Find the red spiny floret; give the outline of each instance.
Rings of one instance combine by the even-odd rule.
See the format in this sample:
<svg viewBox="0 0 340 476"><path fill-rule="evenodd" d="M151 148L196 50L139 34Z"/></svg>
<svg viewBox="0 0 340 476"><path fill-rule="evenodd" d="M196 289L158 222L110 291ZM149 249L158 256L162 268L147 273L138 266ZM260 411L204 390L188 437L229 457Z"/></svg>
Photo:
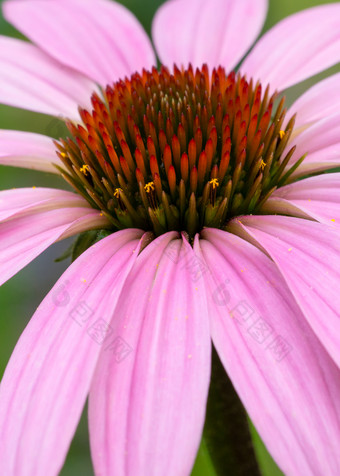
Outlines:
<svg viewBox="0 0 340 476"><path fill-rule="evenodd" d="M210 73L206 65L196 70L190 65L186 70L176 67L171 71L164 67L134 74L107 87L103 96L92 94L92 111L78 109L83 124L66 123L72 138L57 143L58 154L65 166L64 177L94 206L101 208L117 228L142 223L156 233L172 229L198 231L200 226L212 226L223 227L228 219L238 213L253 213L279 181L292 153L284 154L295 120L290 120L285 130L281 130L285 113L283 100L275 107L276 94L271 95L268 86L263 94L261 85L232 72L227 75L221 66ZM209 205L209 214L204 212Z"/></svg>

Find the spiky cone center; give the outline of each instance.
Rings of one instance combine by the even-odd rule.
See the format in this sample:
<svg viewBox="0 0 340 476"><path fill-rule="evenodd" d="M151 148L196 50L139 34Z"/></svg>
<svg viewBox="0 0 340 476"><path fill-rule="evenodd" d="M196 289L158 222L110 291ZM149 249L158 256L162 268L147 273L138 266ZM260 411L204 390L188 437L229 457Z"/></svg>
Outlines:
<svg viewBox="0 0 340 476"><path fill-rule="evenodd" d="M83 124L66 123L72 137L56 142L58 154L64 165L63 176L93 207L101 210L110 220L113 230L135 227L153 231L157 235L173 230L186 231L191 238L204 227L224 228L232 217L244 214L260 213L262 204L276 188L282 186L288 180L287 165L295 149L284 153L293 129L294 117L282 129L285 116L284 99L276 102L277 94L269 95L269 87L263 93L261 85L232 72L228 76L221 66L210 74L206 65L199 69L178 69L175 65L172 72L163 67L131 76L108 86L100 98L96 93L92 97L93 111L79 110Z"/></svg>

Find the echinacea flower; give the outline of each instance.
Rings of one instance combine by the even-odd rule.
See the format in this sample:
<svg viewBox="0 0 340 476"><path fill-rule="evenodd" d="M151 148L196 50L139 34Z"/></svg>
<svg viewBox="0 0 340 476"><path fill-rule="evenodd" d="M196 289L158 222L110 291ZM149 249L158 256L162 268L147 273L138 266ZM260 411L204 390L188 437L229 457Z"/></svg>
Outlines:
<svg viewBox="0 0 340 476"><path fill-rule="evenodd" d="M288 17L263 36L241 63L262 28L267 8L267 0L171 0L160 7L154 19L152 32L155 47L162 66L159 70L151 42L133 15L119 4L103 0L10 0L4 3L4 16L33 42L0 37L0 102L55 116L66 122L70 136L57 142L38 134L0 130L0 163L61 174L76 192L41 188L0 191L0 279L2 284L54 242L89 230L99 230L99 234L84 234L85 250L70 266L38 308L16 346L2 380L0 394L0 474L7 476L42 476L59 474L88 395L91 450L95 475L189 475L202 435L210 377L212 342L242 402L274 459L287 475L338 475L340 471L340 329L339 320L340 246L340 172L326 173L340 165L340 74L333 75L309 89L287 111L280 92L340 61L340 4L315 7Z"/></svg>

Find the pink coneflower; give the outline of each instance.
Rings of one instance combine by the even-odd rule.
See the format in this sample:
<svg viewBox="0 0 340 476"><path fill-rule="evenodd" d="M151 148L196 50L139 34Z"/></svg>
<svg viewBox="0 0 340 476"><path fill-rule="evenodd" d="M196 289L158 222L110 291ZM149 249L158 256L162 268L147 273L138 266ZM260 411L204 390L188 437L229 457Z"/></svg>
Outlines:
<svg viewBox="0 0 340 476"><path fill-rule="evenodd" d="M153 41L162 66L158 71L151 43L133 15L120 5L103 0L12 0L4 3L4 15L35 44L10 38L0 37L0 102L65 118L70 136L57 142L40 135L14 131L0 131L0 163L61 174L76 192L41 188L1 191L0 196L1 284L7 280L54 242L91 229L100 233L83 235L76 250L89 248L75 260L41 304L17 344L2 380L0 396L0 474L7 476L55 476L61 469L88 395L92 462L96 475L189 475L201 439L210 379L212 342L247 412L278 465L288 475L338 475L340 471L340 405L339 272L340 173L321 173L340 165L340 77L339 73L310 88L287 112L277 93L340 61L340 4L316 7L286 18L260 39L236 72L232 73L263 27L267 6L266 0L171 0L157 11L153 24Z"/></svg>

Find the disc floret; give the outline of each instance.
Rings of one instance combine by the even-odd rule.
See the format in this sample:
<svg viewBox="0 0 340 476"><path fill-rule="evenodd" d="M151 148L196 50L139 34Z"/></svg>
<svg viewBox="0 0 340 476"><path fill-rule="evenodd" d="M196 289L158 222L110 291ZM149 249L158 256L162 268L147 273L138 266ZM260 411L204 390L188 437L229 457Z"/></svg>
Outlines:
<svg viewBox="0 0 340 476"><path fill-rule="evenodd" d="M96 208L100 209L111 221L113 229L136 227L151 230L157 235L173 230L186 231L191 237L205 226L224 228L230 218L238 215L260 212L262 204L277 187L283 185L297 164L287 172L287 165L294 151L285 152L294 124L294 117L283 127L286 112L283 99L275 106L277 94L269 95L269 86L263 93L261 85L234 73L227 75L221 66L210 75L206 66L195 70L190 66L182 71L175 66L172 72L165 68L137 73L106 88L101 99L97 93L92 96L92 112L80 108L81 124L66 122L72 137L57 143L58 154L65 167L62 171L64 178Z"/></svg>

